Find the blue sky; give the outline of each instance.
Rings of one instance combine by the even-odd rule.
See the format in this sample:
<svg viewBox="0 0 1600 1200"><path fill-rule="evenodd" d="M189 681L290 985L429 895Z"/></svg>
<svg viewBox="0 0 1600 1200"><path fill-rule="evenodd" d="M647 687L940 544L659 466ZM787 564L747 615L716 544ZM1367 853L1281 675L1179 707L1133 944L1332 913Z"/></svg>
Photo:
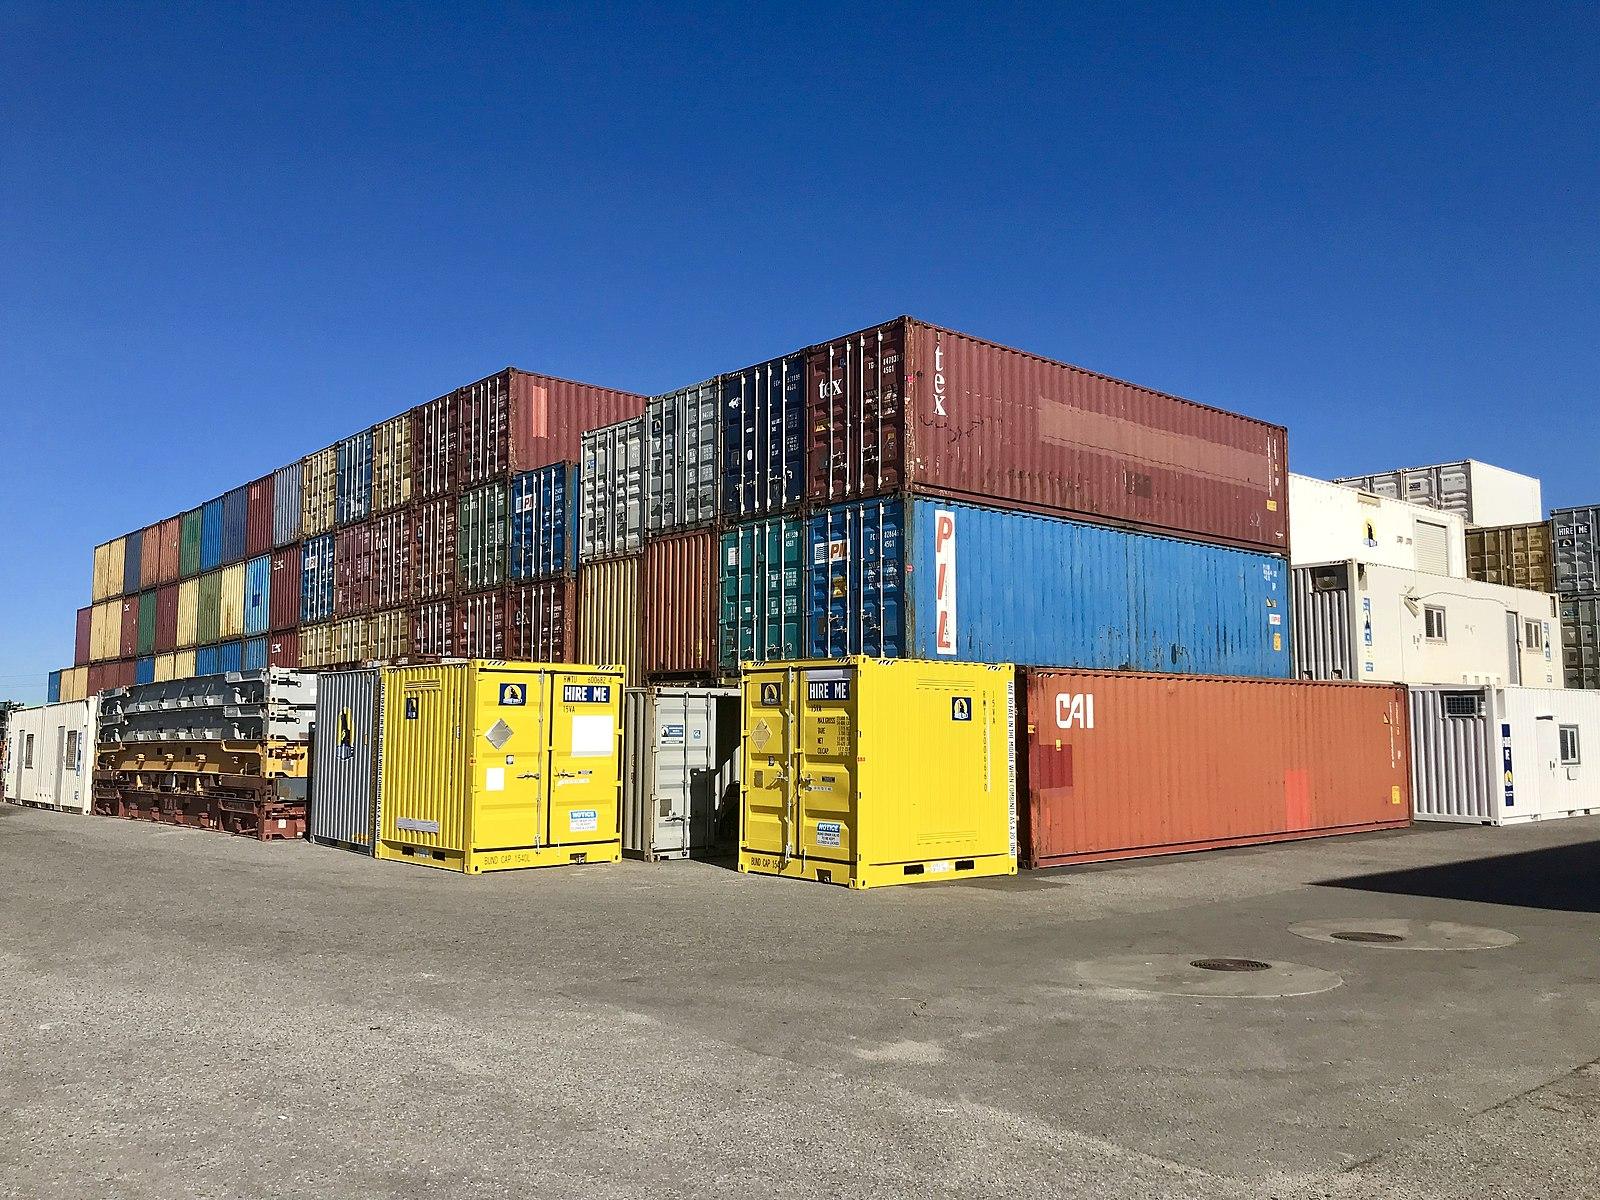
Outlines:
<svg viewBox="0 0 1600 1200"><path fill-rule="evenodd" d="M0 12L0 537L0 696L39 700L46 671L71 661L74 608L87 602L92 543L174 513L392 413L509 363L643 392L660 391L903 311L1290 426L1291 467L1317 475L1473 455L1543 476L1550 505L1599 500L1595 379L1600 332L1600 18L1593 6L1045 6L981 15L945 5L543 9L523 6L82 6L14 0Z"/></svg>

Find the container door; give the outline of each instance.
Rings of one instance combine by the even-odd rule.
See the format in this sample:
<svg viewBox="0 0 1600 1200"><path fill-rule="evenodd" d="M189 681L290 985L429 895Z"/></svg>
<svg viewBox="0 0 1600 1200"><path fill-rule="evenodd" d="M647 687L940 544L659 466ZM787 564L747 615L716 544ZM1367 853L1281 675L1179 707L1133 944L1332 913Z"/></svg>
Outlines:
<svg viewBox="0 0 1600 1200"><path fill-rule="evenodd" d="M554 844L604 842L619 838L620 681L593 682L594 676L553 674L547 677L552 690L548 704L555 717L550 727L549 756L549 841Z"/></svg>
<svg viewBox="0 0 1600 1200"><path fill-rule="evenodd" d="M856 808L858 758L855 743L858 708L858 674L852 666L804 670L800 693L799 748L797 799L799 807L797 835L803 857L849 863L857 857L859 823Z"/></svg>
<svg viewBox="0 0 1600 1200"><path fill-rule="evenodd" d="M1507 636L1508 660L1507 682L1513 686L1520 686L1522 682L1522 674L1519 614L1515 612L1505 613Z"/></svg>
<svg viewBox="0 0 1600 1200"><path fill-rule="evenodd" d="M653 778L649 781L653 848L657 854L688 854L690 847L690 792L694 769L704 754L705 736L703 713L696 711L704 706L698 698L679 694L663 694L655 697Z"/></svg>
<svg viewBox="0 0 1600 1200"><path fill-rule="evenodd" d="M797 754L795 739L797 671L791 668L747 673L743 681L744 764L742 797L741 846L750 852L786 859L796 856L799 848L795 833L798 817L795 801Z"/></svg>
<svg viewBox="0 0 1600 1200"><path fill-rule="evenodd" d="M1556 808L1563 791L1559 782L1562 771L1560 749L1560 722L1553 717L1540 717L1533 722L1537 760L1534 766L1539 794L1534 797L1533 816L1544 816L1547 810ZM1524 789L1519 789L1519 800L1525 793Z"/></svg>
<svg viewBox="0 0 1600 1200"><path fill-rule="evenodd" d="M476 686L472 759L474 803L471 828L472 848L477 851L545 845L549 826L545 803L550 717L547 686L538 675L526 672L482 672Z"/></svg>
<svg viewBox="0 0 1600 1200"><path fill-rule="evenodd" d="M57 744L54 795L54 804L58 809L64 807L65 801L70 794L68 786L69 772L75 773L75 763L69 760L69 739L75 745L77 735L75 730L70 734L66 726L59 726L57 732Z"/></svg>

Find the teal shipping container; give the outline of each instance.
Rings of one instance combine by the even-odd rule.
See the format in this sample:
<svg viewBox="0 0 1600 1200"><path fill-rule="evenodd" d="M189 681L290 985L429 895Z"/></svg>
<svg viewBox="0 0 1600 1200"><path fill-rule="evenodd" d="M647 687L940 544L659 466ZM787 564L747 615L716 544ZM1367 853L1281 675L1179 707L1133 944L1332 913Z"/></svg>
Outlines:
<svg viewBox="0 0 1600 1200"><path fill-rule="evenodd" d="M731 670L742 662L801 658L802 652L804 601L801 554L802 523L797 517L763 519L738 526L723 533L720 546L719 587L719 665Z"/></svg>

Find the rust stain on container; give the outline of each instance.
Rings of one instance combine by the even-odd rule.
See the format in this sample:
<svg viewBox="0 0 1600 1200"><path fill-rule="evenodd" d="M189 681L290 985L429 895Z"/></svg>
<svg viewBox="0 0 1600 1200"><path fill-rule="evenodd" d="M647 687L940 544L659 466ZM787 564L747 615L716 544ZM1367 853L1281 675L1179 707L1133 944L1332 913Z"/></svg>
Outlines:
<svg viewBox="0 0 1600 1200"><path fill-rule="evenodd" d="M708 529L654 539L646 543L642 571L640 671L647 675L665 674L707 676L716 674L718 662L717 620L718 610L718 536Z"/></svg>
<svg viewBox="0 0 1600 1200"><path fill-rule="evenodd" d="M648 397L509 368L462 388L456 392L460 451L454 485L463 489L496 478L557 463L579 461L581 432L642 416Z"/></svg>
<svg viewBox="0 0 1600 1200"><path fill-rule="evenodd" d="M1024 766L1021 810L1024 864L1036 867L1153 855L1406 826L1411 820L1406 693L1403 688L1366 684L1034 669L1024 672L1025 734L1018 752Z"/></svg>

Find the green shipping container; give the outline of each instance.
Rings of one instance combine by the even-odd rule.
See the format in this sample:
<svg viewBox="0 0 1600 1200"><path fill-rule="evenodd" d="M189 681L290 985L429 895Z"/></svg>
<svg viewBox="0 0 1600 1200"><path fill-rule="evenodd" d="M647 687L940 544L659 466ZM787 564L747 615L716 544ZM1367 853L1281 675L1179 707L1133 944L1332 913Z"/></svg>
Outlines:
<svg viewBox="0 0 1600 1200"><path fill-rule="evenodd" d="M805 605L802 591L801 524L796 518L776 518L752 522L725 532L721 539L719 627L719 663L729 671L742 662L800 659Z"/></svg>
<svg viewBox="0 0 1600 1200"><path fill-rule="evenodd" d="M198 645L214 644L220 640L220 624L222 571L213 571L199 577L198 586L198 602L196 624Z"/></svg>
<svg viewBox="0 0 1600 1200"><path fill-rule="evenodd" d="M156 591L147 591L140 594L137 629L137 652L139 656L150 656L154 651L156 616Z"/></svg>
<svg viewBox="0 0 1600 1200"><path fill-rule="evenodd" d="M200 570L201 550L201 533L202 525L201 510L197 509L181 515L179 568L181 577L190 577L198 574Z"/></svg>
<svg viewBox="0 0 1600 1200"><path fill-rule="evenodd" d="M509 518L507 489L504 481L487 484L463 494L458 503L457 550L457 583L460 590L473 591L500 586L506 581L509 550Z"/></svg>

